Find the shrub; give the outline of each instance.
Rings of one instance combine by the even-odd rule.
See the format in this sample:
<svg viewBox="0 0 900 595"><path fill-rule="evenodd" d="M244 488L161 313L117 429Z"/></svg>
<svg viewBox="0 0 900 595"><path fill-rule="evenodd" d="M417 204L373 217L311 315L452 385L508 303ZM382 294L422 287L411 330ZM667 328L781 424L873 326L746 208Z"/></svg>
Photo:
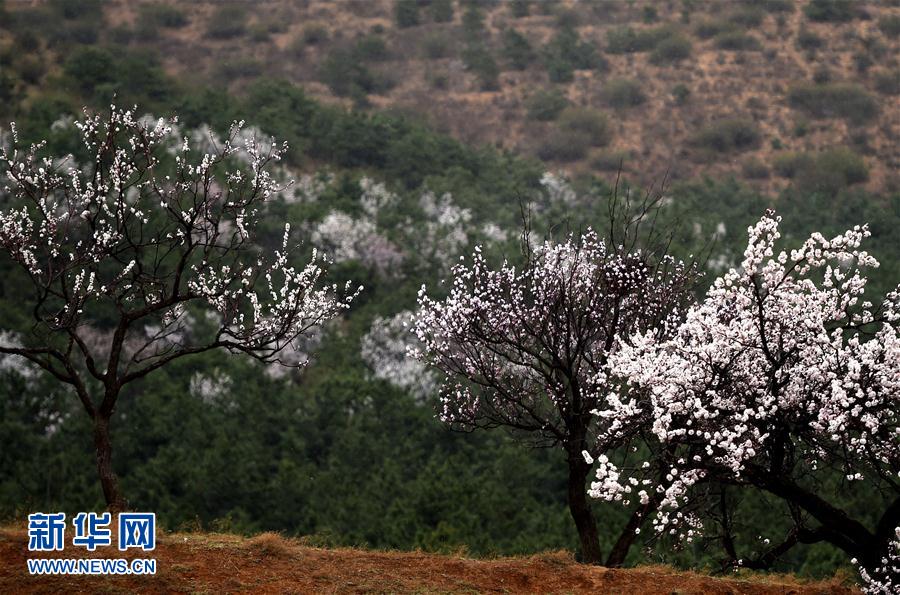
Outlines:
<svg viewBox="0 0 900 595"><path fill-rule="evenodd" d="M800 49L810 51L820 49L825 45L824 39L814 33L808 29L801 27L797 35L797 45Z"/></svg>
<svg viewBox="0 0 900 595"><path fill-rule="evenodd" d="M250 26L248 33L250 41L257 43L263 43L271 40L270 31L266 25L262 23L256 23Z"/></svg>
<svg viewBox="0 0 900 595"><path fill-rule="evenodd" d="M606 151L598 154L591 159L591 167L601 171L614 171L625 170L628 163L631 158L631 154L627 151Z"/></svg>
<svg viewBox="0 0 900 595"><path fill-rule="evenodd" d="M509 7L512 14L515 18L523 18L529 16L531 0L511 0L509 3Z"/></svg>
<svg viewBox="0 0 900 595"><path fill-rule="evenodd" d="M153 3L140 5L140 16L142 20L154 24L155 26L167 28L180 28L186 26L189 21L185 12L180 8L170 4Z"/></svg>
<svg viewBox="0 0 900 595"><path fill-rule="evenodd" d="M788 101L793 108L803 110L812 116L818 118L841 117L857 123L868 121L878 115L878 105L876 101L865 89L858 85L850 83L829 83L823 84L801 83L792 87L788 93Z"/></svg>
<svg viewBox="0 0 900 595"><path fill-rule="evenodd" d="M452 0L432 0L430 6L430 10L433 21L441 23L453 21L453 5Z"/></svg>
<svg viewBox="0 0 900 595"><path fill-rule="evenodd" d="M17 69L22 80L33 85L39 82L46 72L46 64L39 56L31 54L27 54L21 57L17 65Z"/></svg>
<svg viewBox="0 0 900 595"><path fill-rule="evenodd" d="M878 72L874 78L874 86L878 92L887 95L900 95L900 67L895 69Z"/></svg>
<svg viewBox="0 0 900 595"><path fill-rule="evenodd" d="M557 17L557 26L560 28L576 28L580 23L579 14L575 10L563 9L558 12Z"/></svg>
<svg viewBox="0 0 900 595"><path fill-rule="evenodd" d="M882 17L878 21L878 26L882 33L887 37L893 39L900 37L900 15L890 15Z"/></svg>
<svg viewBox="0 0 900 595"><path fill-rule="evenodd" d="M697 24L694 29L696 35L702 39L710 39L719 35L726 33L734 32L739 30L738 26L733 22L726 20L709 20L707 19Z"/></svg>
<svg viewBox="0 0 900 595"><path fill-rule="evenodd" d="M832 74L830 70L825 66L821 66L814 71L812 79L815 83L820 84L829 83L832 79Z"/></svg>
<svg viewBox="0 0 900 595"><path fill-rule="evenodd" d="M660 65L665 64L673 64L689 58L691 56L692 46L690 39L682 35L675 35L661 41L654 49L650 57L650 61L654 64Z"/></svg>
<svg viewBox="0 0 900 595"><path fill-rule="evenodd" d="M846 22L852 20L856 15L856 9L854 0L811 0L804 8L804 12L809 20L821 22Z"/></svg>
<svg viewBox="0 0 900 595"><path fill-rule="evenodd" d="M559 117L559 126L561 130L574 134L585 133L588 137L591 146L605 146L611 141L611 132L607 116L601 112L589 108L569 107L562 111Z"/></svg>
<svg viewBox="0 0 900 595"><path fill-rule="evenodd" d="M228 39L238 37L244 35L246 28L246 13L243 7L236 5L223 5L216 10L211 16L207 25L206 36L217 39Z"/></svg>
<svg viewBox="0 0 900 595"><path fill-rule="evenodd" d="M592 142L587 133L555 130L546 137L538 148L538 157L546 161L573 162L584 158Z"/></svg>
<svg viewBox="0 0 900 595"><path fill-rule="evenodd" d="M853 55L853 63L858 73L865 74L871 66L874 65L874 61L868 53L864 52L858 52Z"/></svg>
<svg viewBox="0 0 900 595"><path fill-rule="evenodd" d="M449 88L449 78L447 74L443 72L428 72L426 75L426 79L430 87L437 90L445 90Z"/></svg>
<svg viewBox="0 0 900 595"><path fill-rule="evenodd" d="M767 165L755 157L752 157L743 162L742 167L742 172L743 176L749 179L768 179L770 176L770 171Z"/></svg>
<svg viewBox="0 0 900 595"><path fill-rule="evenodd" d="M800 154L792 152L785 152L775 156L773 162L773 169L779 176L787 178L794 178L798 169L802 166L804 160L811 160L810 156L806 154Z"/></svg>
<svg viewBox="0 0 900 595"><path fill-rule="evenodd" d="M484 35L484 17L479 7L475 4L470 4L462 16L462 27L467 39L473 42L481 42Z"/></svg>
<svg viewBox="0 0 900 595"><path fill-rule="evenodd" d="M729 21L739 26L748 28L760 26L765 16L763 8L756 5L747 5L740 8L733 12L727 17Z"/></svg>
<svg viewBox="0 0 900 595"><path fill-rule="evenodd" d="M606 52L613 54L632 53L650 51L657 47L661 42L676 35L676 30L668 26L663 26L650 29L636 30L630 27L610 29L607 33L607 43Z"/></svg>
<svg viewBox="0 0 900 595"><path fill-rule="evenodd" d="M462 57L467 69L475 74L479 81L481 89L487 91L493 91L499 89L499 77L500 71L498 66L492 55L487 47L481 44L474 44L467 47L463 52Z"/></svg>
<svg viewBox="0 0 900 595"><path fill-rule="evenodd" d="M406 28L415 26L419 24L419 8L417 0L396 0L394 10L395 20L399 28Z"/></svg>
<svg viewBox="0 0 900 595"><path fill-rule="evenodd" d="M742 151L757 147L761 139L756 123L746 118L726 118L714 122L702 128L692 139L692 144L701 148L721 153Z"/></svg>
<svg viewBox="0 0 900 595"><path fill-rule="evenodd" d="M100 20L102 17L103 4L102 0L50 0L48 3L52 10L67 20L88 19L93 19Z"/></svg>
<svg viewBox="0 0 900 595"><path fill-rule="evenodd" d="M390 81L376 77L359 58L354 51L339 48L332 51L323 62L319 72L320 80L328 86L335 95L346 97L360 97L367 94L381 92L390 87Z"/></svg>
<svg viewBox="0 0 900 595"><path fill-rule="evenodd" d="M302 40L307 45L318 45L326 42L329 38L329 34L327 28L320 24L313 23L305 26L302 33Z"/></svg>
<svg viewBox="0 0 900 595"><path fill-rule="evenodd" d="M563 29L545 47L543 52L546 67L551 81L556 82L570 82L573 78L574 70L585 69L594 69L605 70L608 66L604 59L598 55L593 45L583 41L573 29Z"/></svg>
<svg viewBox="0 0 900 595"><path fill-rule="evenodd" d="M508 29L503 36L503 45L502 54L512 70L523 70L529 66L534 60L536 56L534 51L527 39L522 35L513 29Z"/></svg>
<svg viewBox="0 0 900 595"><path fill-rule="evenodd" d="M215 73L217 78L227 81L243 78L258 76L262 70L263 67L261 63L251 57L235 56L228 57L218 62L215 67Z"/></svg>
<svg viewBox="0 0 900 595"><path fill-rule="evenodd" d="M689 98L691 93L689 88L683 83L679 83L674 86L672 90L672 96L675 101L676 105L685 105Z"/></svg>
<svg viewBox="0 0 900 595"><path fill-rule="evenodd" d="M732 31L718 34L714 39L714 44L716 48L728 51L756 51L760 50L762 46L757 38L753 36L740 31Z"/></svg>
<svg viewBox="0 0 900 595"><path fill-rule="evenodd" d="M5 102L12 102L15 98L16 83L14 78L4 70L0 68L0 101ZM0 16L3 16L1 12Z"/></svg>
<svg viewBox="0 0 900 595"><path fill-rule="evenodd" d="M793 180L799 189L806 192L820 192L832 195L851 185L868 181L868 169L862 157L846 147L840 147L817 153L786 153L776 156L773 169L780 175Z"/></svg>
<svg viewBox="0 0 900 595"><path fill-rule="evenodd" d="M15 34L14 41L16 47L26 53L33 53L39 50L40 46L40 39L32 30L26 30Z"/></svg>
<svg viewBox="0 0 900 595"><path fill-rule="evenodd" d="M544 89L533 94L527 99L526 104L528 118L540 121L548 121L555 120L564 109L569 105L569 101L562 92L556 89Z"/></svg>
<svg viewBox="0 0 900 595"><path fill-rule="evenodd" d="M795 6L793 0L759 0L757 4L764 10L771 13L776 13L793 12Z"/></svg>
<svg viewBox="0 0 900 595"><path fill-rule="evenodd" d="M646 101L646 97L637 81L629 79L613 79L602 89L601 96L605 103L615 108L619 109L632 107L640 105Z"/></svg>
<svg viewBox="0 0 900 595"><path fill-rule="evenodd" d="M438 59L448 57L451 53L451 49L453 45L451 40L445 33L439 32L435 32L427 35L423 40L423 49L427 58L432 59Z"/></svg>
<svg viewBox="0 0 900 595"><path fill-rule="evenodd" d="M63 68L65 74L70 77L81 91L88 94L92 93L97 86L113 82L115 78L115 60L112 54L104 49L92 47L84 47L74 51L65 62Z"/></svg>
<svg viewBox="0 0 900 595"><path fill-rule="evenodd" d="M389 56L389 52L385 41L383 37L376 35L368 35L357 41L355 52L358 57L363 60L377 62L387 60Z"/></svg>
<svg viewBox="0 0 900 595"><path fill-rule="evenodd" d="M52 25L44 31L47 41L48 47L63 47L62 53L67 53L70 49L64 46L77 45L92 45L97 43L99 36L100 20L83 19L66 22L57 27Z"/></svg>

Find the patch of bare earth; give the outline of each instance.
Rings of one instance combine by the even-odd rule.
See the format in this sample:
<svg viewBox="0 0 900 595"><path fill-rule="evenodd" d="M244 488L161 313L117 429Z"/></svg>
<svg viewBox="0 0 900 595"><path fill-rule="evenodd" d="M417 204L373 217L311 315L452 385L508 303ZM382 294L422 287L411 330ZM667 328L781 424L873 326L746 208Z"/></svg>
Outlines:
<svg viewBox="0 0 900 595"><path fill-rule="evenodd" d="M789 577L757 575L747 578L721 578L682 572L658 566L613 570L577 564L565 551L524 557L478 560L416 552L381 552L353 549L320 549L269 532L250 538L224 534L196 533L158 535L157 549L151 553L158 563L156 576L70 576L34 577L27 574L27 557L120 557L116 548L101 548L91 555L83 549L68 547L52 556L27 552L27 533L23 527L0 528L0 593L337 593L526 593L709 594L798 595L858 593L836 579L828 582L800 582ZM124 558L150 557L149 553L131 553L124 553Z"/></svg>

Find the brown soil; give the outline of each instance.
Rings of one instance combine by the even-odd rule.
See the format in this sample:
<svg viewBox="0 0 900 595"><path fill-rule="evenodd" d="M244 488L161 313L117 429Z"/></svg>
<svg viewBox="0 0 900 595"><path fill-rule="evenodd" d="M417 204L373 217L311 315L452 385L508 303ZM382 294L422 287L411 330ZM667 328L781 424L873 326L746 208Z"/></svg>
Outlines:
<svg viewBox="0 0 900 595"><path fill-rule="evenodd" d="M836 579L826 582L802 582L786 576L751 575L727 579L677 571L660 566L613 570L577 564L567 552L547 553L526 557L479 560L417 552L381 552L352 549L320 549L269 532L250 538L224 534L195 533L158 535L157 549L151 554L126 552L125 557L156 557L158 566L156 576L124 577L94 577L80 576L30 577L26 572L27 534L23 527L0 528L0 593L314 593L541 593L740 594L792 594L859 593ZM49 557L121 557L115 548L101 548L93 554L67 545L65 550Z"/></svg>

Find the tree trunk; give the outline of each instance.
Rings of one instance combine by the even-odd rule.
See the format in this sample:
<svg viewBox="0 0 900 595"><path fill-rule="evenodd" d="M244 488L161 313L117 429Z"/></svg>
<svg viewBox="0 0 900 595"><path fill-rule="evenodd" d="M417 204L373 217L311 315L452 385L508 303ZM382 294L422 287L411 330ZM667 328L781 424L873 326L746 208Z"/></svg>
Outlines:
<svg viewBox="0 0 900 595"><path fill-rule="evenodd" d="M573 457L570 454L569 463L568 502L571 515L575 523L580 542L582 563L602 565L602 559L596 522L586 492L586 479L591 467L581 458L580 452Z"/></svg>
<svg viewBox="0 0 900 595"><path fill-rule="evenodd" d="M112 448L109 431L110 418L99 412L94 416L94 441L96 454L97 466L99 477L108 509L113 512L120 512L126 509L126 503L120 491L118 480L112 466Z"/></svg>
<svg viewBox="0 0 900 595"><path fill-rule="evenodd" d="M633 544L636 540L638 534L637 532L643 524L646 518L654 512L658 505L658 497L652 497L646 504L642 505L636 510L632 514L628 522L622 531L616 543L613 547L606 561L606 566L611 567L621 567L624 563L628 553Z"/></svg>

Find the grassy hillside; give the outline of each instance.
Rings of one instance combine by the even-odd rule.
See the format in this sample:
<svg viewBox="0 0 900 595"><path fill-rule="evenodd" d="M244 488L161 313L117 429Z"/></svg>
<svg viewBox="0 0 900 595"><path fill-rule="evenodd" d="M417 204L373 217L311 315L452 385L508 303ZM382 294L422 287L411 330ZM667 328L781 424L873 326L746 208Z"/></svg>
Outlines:
<svg viewBox="0 0 900 595"><path fill-rule="evenodd" d="M7 527L0 530L0 591L21 593L62 592L149 593L211 593L216 592L301 593L610 593L651 595L688 594L806 595L821 594L848 594L858 592L836 579L818 582L802 582L787 576L751 575L725 578L672 570L661 565L636 569L614 570L576 564L569 553L557 552L524 557L484 560L420 553L379 552L354 549L321 549L269 533L246 538L233 535L202 533L174 533L160 537L153 555L159 563L155 577L29 577L24 575L27 537L23 529ZM103 557L99 549L93 556ZM129 552L128 558L139 557Z"/></svg>
<svg viewBox="0 0 900 595"><path fill-rule="evenodd" d="M815 156L841 146L840 160L859 162L850 183L865 183L870 191L898 188L900 117L900 5L896 2L811 2L780 0L733 2L710 0L556 2L430 1L312 2L269 0L260 11L238 3L198 2L127 2L116 0L101 4L102 20L59 32L59 37L81 36L157 54L167 72L180 78L242 88L261 76L280 76L303 85L315 98L359 107L393 110L414 115L468 143L496 145L520 151L576 173L610 172L622 161L641 183L669 171L674 178L733 175L770 192L795 182L797 153ZM54 53L52 40L10 60L23 93L53 74L55 67L37 68L33 62L44 52ZM49 3L10 3L10 12L35 20ZM5 44L22 44L22 39L6 39Z"/></svg>

